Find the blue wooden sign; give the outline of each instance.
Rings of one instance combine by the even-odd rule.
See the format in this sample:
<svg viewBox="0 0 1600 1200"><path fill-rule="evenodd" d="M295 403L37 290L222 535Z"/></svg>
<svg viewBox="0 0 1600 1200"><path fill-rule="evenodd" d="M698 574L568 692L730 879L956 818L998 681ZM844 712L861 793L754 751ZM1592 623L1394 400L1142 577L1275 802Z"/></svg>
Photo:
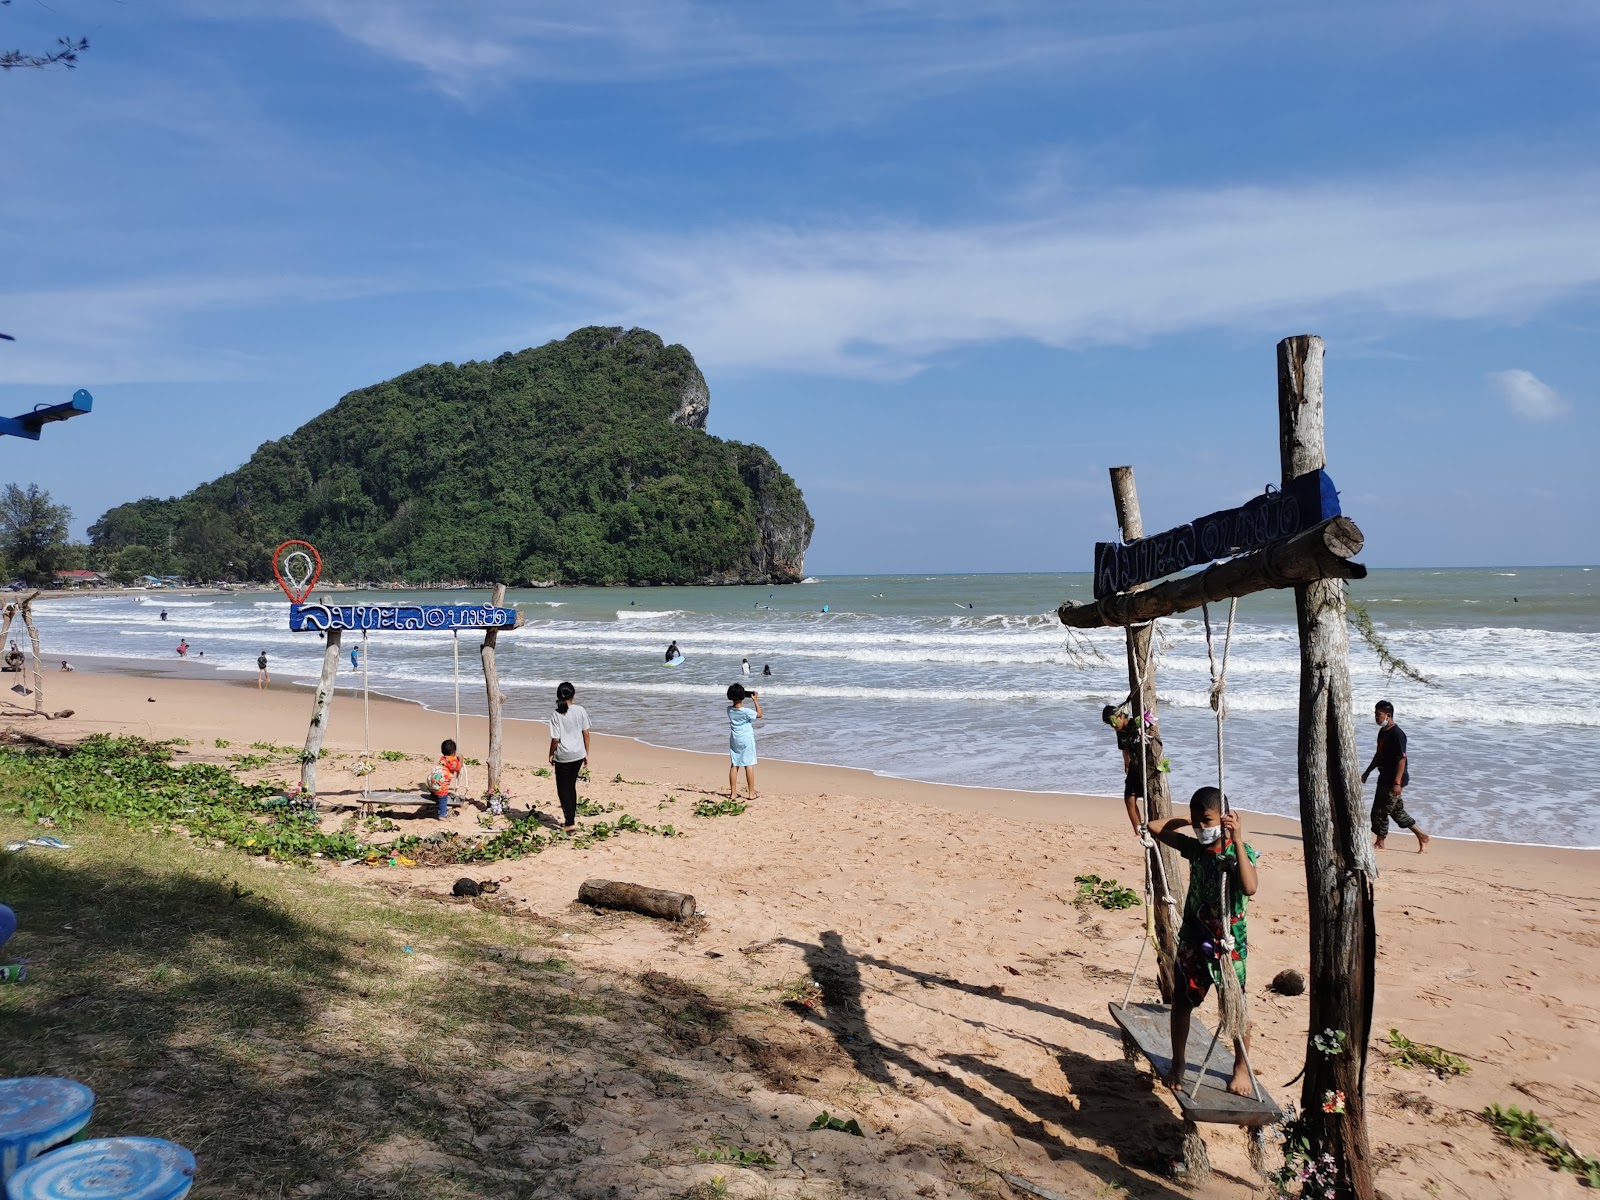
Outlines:
<svg viewBox="0 0 1600 1200"><path fill-rule="evenodd" d="M350 605L290 604L290 631L369 630L423 631L510 629L518 625L521 616L517 609L485 605L436 606L432 605Z"/></svg>
<svg viewBox="0 0 1600 1200"><path fill-rule="evenodd" d="M1341 513L1336 489L1324 470L1301 475L1282 491L1271 489L1236 508L1212 513L1189 523L1129 542L1095 543L1094 595L1097 600L1203 563L1259 549L1287 539Z"/></svg>

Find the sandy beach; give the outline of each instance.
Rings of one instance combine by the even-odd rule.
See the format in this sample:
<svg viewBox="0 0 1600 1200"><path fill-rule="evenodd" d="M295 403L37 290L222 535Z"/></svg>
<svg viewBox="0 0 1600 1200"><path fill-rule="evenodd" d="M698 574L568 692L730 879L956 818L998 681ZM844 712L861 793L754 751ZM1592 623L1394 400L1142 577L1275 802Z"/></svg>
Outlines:
<svg viewBox="0 0 1600 1200"><path fill-rule="evenodd" d="M596 738L589 799L686 832L681 838L625 837L484 867L519 905L585 929L573 953L611 970L663 971L745 1004L810 974L851 999L844 1011L806 1017L775 1009L816 1052L794 1058L789 1095L858 1117L876 1135L849 1170L864 1194L899 1194L900 1180L940 1173L939 1160L890 1159L889 1144L953 1144L1071 1196L1111 1195L1133 1173L1129 1195L1263 1195L1237 1129L1206 1128L1216 1176L1201 1189L1181 1188L1162 1173L1181 1132L1175 1106L1124 1060L1106 1005L1121 998L1143 934L1142 911L1077 907L1074 875L1091 873L1140 886L1138 850L1115 799L934 786L837 768L768 761L759 766L760 797L740 817L694 818L692 803L726 783L726 757L662 749L602 734ZM1397 1065L1375 1039L1369 1072L1369 1108L1380 1189L1392 1198L1578 1196L1578 1182L1501 1143L1476 1114L1491 1103L1536 1109L1588 1153L1600 1145L1600 877L1597 853L1440 840L1421 857L1402 833L1379 858L1380 958L1374 1029L1440 1045L1468 1059L1471 1073L1446 1079ZM221 678L200 663L174 664L143 676L77 670L46 677L48 708L76 710L69 720L5 722L62 739L104 731L189 740L193 757L219 762L257 742L299 745L311 704L306 690ZM1251 907L1250 1001L1258 1073L1281 1104L1295 1099L1306 1031L1306 1000L1274 996L1264 986L1282 968L1306 969L1306 895L1298 830L1291 821L1249 817L1249 837L1261 854L1261 888ZM372 747L413 756L380 764L372 785L405 789L420 780L455 718L394 700L371 701ZM705 919L694 936L642 919L599 919L572 905L580 882L595 876L693 892ZM333 709L318 789L327 804L353 803L362 785L349 769L364 740L360 695L341 691ZM556 809L553 780L536 776L548 743L544 724L509 721L505 743L513 811ZM329 867L328 873L357 882L445 891L462 869ZM463 719L462 754L485 756L486 722ZM433 833L439 824L399 808L390 815L401 832ZM480 832L488 817L471 805L447 823L463 834ZM621 1127L649 1116L619 1107L611 1116ZM1153 990L1148 957L1135 997Z"/></svg>

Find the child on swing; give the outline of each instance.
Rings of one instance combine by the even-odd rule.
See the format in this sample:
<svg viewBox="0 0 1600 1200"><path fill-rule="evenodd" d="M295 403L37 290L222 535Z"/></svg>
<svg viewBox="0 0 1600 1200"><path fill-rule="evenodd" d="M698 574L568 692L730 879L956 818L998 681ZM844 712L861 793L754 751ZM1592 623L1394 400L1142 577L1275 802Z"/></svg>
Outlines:
<svg viewBox="0 0 1600 1200"><path fill-rule="evenodd" d="M439 761L426 781L425 790L437 803L437 818L441 820L448 818L452 784L464 769L464 764L457 754L457 745L453 739L445 739L441 744Z"/></svg>
<svg viewBox="0 0 1600 1200"><path fill-rule="evenodd" d="M1183 1090L1187 1064L1186 1050L1193 1008L1202 1002L1213 984L1222 987L1221 956L1228 954L1224 938L1231 934L1234 943L1229 966L1235 973L1242 993L1246 975L1247 947L1246 908L1258 885L1257 852L1245 842L1242 821L1216 787L1202 787L1191 796L1189 818L1174 816L1150 822L1149 831L1154 837L1178 851L1191 865L1189 887L1177 943L1173 1002L1171 1008L1172 1067L1164 1081L1174 1090ZM1247 1031L1234 1042L1235 1065L1227 1091L1250 1098L1254 1093L1246 1056L1250 1037ZM1225 929L1221 885L1226 877L1229 908ZM1192 828L1193 836L1177 831L1186 825Z"/></svg>

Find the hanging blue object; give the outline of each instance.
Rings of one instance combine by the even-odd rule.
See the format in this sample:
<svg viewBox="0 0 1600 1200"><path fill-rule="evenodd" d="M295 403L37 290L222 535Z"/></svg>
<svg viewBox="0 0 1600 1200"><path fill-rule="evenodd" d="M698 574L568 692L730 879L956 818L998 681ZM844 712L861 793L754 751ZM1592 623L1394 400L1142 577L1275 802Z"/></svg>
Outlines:
<svg viewBox="0 0 1600 1200"><path fill-rule="evenodd" d="M69 401L61 404L36 406L33 410L14 417L0 417L0 436L9 435L37 441L40 437L40 431L45 424L64 420L91 412L94 399L87 389L78 389Z"/></svg>

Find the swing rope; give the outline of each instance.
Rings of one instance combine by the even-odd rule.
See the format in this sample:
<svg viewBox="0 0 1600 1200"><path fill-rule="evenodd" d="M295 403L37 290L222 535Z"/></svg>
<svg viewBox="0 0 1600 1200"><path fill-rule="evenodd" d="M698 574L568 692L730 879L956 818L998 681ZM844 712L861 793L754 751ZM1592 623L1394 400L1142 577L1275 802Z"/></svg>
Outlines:
<svg viewBox="0 0 1600 1200"><path fill-rule="evenodd" d="M370 698L368 664L368 630L362 629L361 656L364 722L364 758L370 774L372 750L370 727ZM364 797L370 793L365 774L363 780L363 793Z"/></svg>
<svg viewBox="0 0 1600 1200"><path fill-rule="evenodd" d="M460 754L461 736L460 664L459 653L459 629L452 629L453 672L455 730L455 740L458 755ZM461 773L463 795L471 794L464 762Z"/></svg>
<svg viewBox="0 0 1600 1200"><path fill-rule="evenodd" d="M1253 1097L1260 1100L1261 1090L1243 1041L1248 1025L1245 996L1232 965L1236 944L1232 934L1232 914L1228 871L1219 871L1219 912L1223 930L1217 964L1217 981L1220 1017L1203 1064L1188 1095L1193 1099L1217 1045L1225 1034L1240 1047L1251 1082ZM1208 605L1202 607L1210 680L1210 705L1215 715L1218 790L1223 815L1230 811L1225 789L1225 744L1223 723L1227 717L1226 674L1235 622L1238 598L1231 598L1219 669ZM1236 847L1236 854L1242 857L1245 853L1242 847Z"/></svg>

